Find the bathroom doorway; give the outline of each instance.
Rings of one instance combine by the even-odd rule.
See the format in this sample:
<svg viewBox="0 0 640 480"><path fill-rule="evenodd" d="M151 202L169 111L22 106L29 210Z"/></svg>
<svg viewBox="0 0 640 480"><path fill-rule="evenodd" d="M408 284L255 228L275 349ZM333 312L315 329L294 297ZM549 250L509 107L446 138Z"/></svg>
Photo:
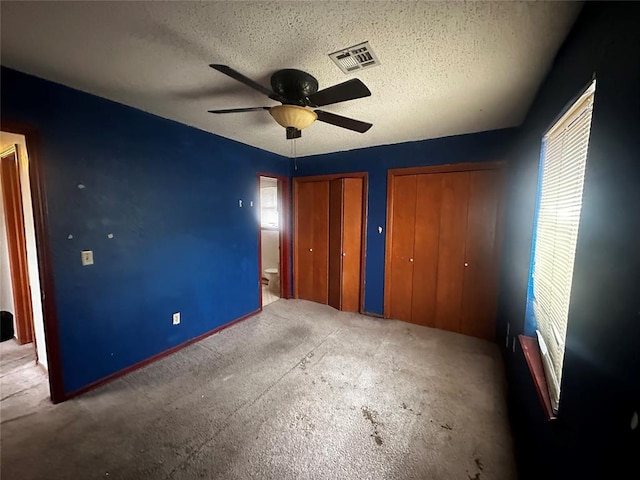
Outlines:
<svg viewBox="0 0 640 480"><path fill-rule="evenodd" d="M289 183L287 178L262 174L258 176L259 182L259 230L260 252L260 286L261 306L263 307L280 299L289 297L288 252L288 230L289 217L287 209L289 194L288 189Z"/></svg>

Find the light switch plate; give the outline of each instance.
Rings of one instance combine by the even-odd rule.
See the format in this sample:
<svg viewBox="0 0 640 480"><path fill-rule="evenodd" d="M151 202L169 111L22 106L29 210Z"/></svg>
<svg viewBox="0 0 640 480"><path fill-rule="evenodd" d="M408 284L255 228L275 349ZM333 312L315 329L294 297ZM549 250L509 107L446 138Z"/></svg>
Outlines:
<svg viewBox="0 0 640 480"><path fill-rule="evenodd" d="M87 250L81 252L81 258L83 267L84 266L92 265L94 264L93 255L93 251Z"/></svg>

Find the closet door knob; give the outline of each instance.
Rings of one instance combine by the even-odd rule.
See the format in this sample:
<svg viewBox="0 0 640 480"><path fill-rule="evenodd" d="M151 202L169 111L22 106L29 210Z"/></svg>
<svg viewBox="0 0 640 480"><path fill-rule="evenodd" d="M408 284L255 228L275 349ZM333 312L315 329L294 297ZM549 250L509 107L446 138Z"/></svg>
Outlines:
<svg viewBox="0 0 640 480"><path fill-rule="evenodd" d="M466 261L464 264L465 267L468 267L468 263Z"/></svg>
<svg viewBox="0 0 640 480"><path fill-rule="evenodd" d="M313 249L311 248L310 247L309 252L313 252Z"/></svg>
<svg viewBox="0 0 640 480"><path fill-rule="evenodd" d="M344 251L342 254L343 257L347 255L346 254Z"/></svg>
<svg viewBox="0 0 640 480"><path fill-rule="evenodd" d="M412 262L415 260L412 258L410 258L409 261Z"/></svg>

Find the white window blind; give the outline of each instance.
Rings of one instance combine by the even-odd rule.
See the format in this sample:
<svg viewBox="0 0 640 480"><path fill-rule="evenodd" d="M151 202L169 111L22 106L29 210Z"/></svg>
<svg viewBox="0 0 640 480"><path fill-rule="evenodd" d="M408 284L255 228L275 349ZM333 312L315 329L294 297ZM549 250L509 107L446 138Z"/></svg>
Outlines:
<svg viewBox="0 0 640 480"><path fill-rule="evenodd" d="M540 180L540 193L538 206L532 278L534 299L533 308L552 407L557 412L559 401L569 306L575 255L582 202L583 188L595 89L595 80L587 90L546 134L543 143L542 175Z"/></svg>

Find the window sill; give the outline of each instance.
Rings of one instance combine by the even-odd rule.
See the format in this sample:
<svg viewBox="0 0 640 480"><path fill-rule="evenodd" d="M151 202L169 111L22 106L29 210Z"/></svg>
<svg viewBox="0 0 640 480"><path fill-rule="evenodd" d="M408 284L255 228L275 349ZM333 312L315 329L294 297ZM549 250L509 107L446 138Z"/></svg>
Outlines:
<svg viewBox="0 0 640 480"><path fill-rule="evenodd" d="M541 402L548 420L552 420L556 419L552 409L546 380L540 350L536 338L523 335L518 335L520 344Z"/></svg>
<svg viewBox="0 0 640 480"><path fill-rule="evenodd" d="M279 227L267 226L261 226L261 230L272 231L279 231Z"/></svg>

